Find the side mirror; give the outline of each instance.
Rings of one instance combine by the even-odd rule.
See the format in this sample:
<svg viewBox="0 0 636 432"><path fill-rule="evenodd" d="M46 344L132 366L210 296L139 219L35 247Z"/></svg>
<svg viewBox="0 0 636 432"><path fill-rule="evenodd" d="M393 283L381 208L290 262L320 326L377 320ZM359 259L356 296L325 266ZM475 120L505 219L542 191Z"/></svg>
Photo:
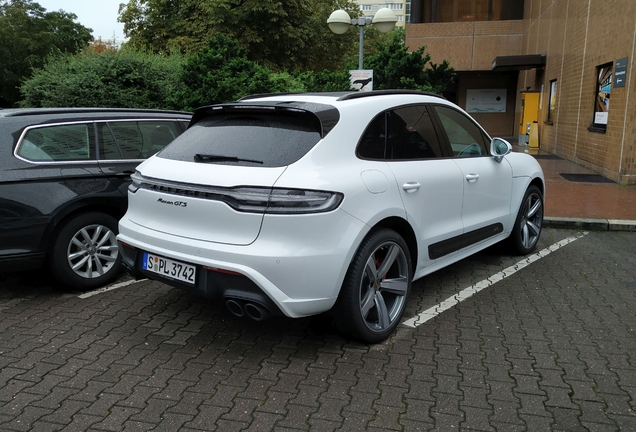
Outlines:
<svg viewBox="0 0 636 432"><path fill-rule="evenodd" d="M496 137L491 140L490 151L495 160L500 163L506 155L512 152L512 147L510 143L503 139Z"/></svg>

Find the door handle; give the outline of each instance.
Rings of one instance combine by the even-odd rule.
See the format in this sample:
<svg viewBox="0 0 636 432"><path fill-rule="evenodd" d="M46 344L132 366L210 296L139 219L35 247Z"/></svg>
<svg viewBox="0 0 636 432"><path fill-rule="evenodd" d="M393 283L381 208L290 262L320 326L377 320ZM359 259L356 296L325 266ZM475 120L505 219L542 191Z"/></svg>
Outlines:
<svg viewBox="0 0 636 432"><path fill-rule="evenodd" d="M408 182L402 185L403 190L407 192L408 193L412 193L419 189L420 188L420 184L416 182Z"/></svg>
<svg viewBox="0 0 636 432"><path fill-rule="evenodd" d="M477 181L480 175L472 173L466 175L466 179L467 181L472 183Z"/></svg>

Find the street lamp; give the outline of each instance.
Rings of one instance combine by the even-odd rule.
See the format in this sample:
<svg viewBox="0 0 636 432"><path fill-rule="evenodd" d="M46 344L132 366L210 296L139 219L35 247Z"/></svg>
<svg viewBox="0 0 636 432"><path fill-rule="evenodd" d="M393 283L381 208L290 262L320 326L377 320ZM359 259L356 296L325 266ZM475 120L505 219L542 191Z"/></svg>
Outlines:
<svg viewBox="0 0 636 432"><path fill-rule="evenodd" d="M394 28L397 21L397 18L391 9L383 8L378 10L372 19L368 17L362 17L355 19L351 19L348 13L343 10L337 10L332 13L328 19L327 22L331 31L337 34L343 34L348 30L350 26L359 26L359 69L363 70L363 52L364 26L373 24L380 32L384 33L388 32Z"/></svg>

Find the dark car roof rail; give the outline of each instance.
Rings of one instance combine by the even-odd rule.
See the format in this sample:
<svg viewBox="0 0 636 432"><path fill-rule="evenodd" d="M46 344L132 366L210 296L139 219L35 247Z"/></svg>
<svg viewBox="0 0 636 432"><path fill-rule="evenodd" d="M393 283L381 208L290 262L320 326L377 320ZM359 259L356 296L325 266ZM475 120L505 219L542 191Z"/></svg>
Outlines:
<svg viewBox="0 0 636 432"><path fill-rule="evenodd" d="M27 108L5 109L1 116L9 117L13 117L37 115L64 114L81 114L104 113L140 113L155 114L159 113L168 114L193 114L190 112L171 110L147 109L121 108L60 108Z"/></svg>
<svg viewBox="0 0 636 432"><path fill-rule="evenodd" d="M338 101L342 101L360 98L379 96L390 95L400 95L411 94L416 95L429 96L443 99L447 99L440 95L435 93L416 90L398 89L390 89L386 90L376 90L364 92L358 92L360 91L346 93L339 97Z"/></svg>

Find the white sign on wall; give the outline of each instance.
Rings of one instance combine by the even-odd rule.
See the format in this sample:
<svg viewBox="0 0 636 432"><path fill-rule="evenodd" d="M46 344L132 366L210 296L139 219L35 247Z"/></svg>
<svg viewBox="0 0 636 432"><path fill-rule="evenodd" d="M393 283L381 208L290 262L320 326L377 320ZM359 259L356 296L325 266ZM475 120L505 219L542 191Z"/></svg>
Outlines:
<svg viewBox="0 0 636 432"><path fill-rule="evenodd" d="M507 89L467 89L466 107L466 111L470 113L506 113L507 93Z"/></svg>

